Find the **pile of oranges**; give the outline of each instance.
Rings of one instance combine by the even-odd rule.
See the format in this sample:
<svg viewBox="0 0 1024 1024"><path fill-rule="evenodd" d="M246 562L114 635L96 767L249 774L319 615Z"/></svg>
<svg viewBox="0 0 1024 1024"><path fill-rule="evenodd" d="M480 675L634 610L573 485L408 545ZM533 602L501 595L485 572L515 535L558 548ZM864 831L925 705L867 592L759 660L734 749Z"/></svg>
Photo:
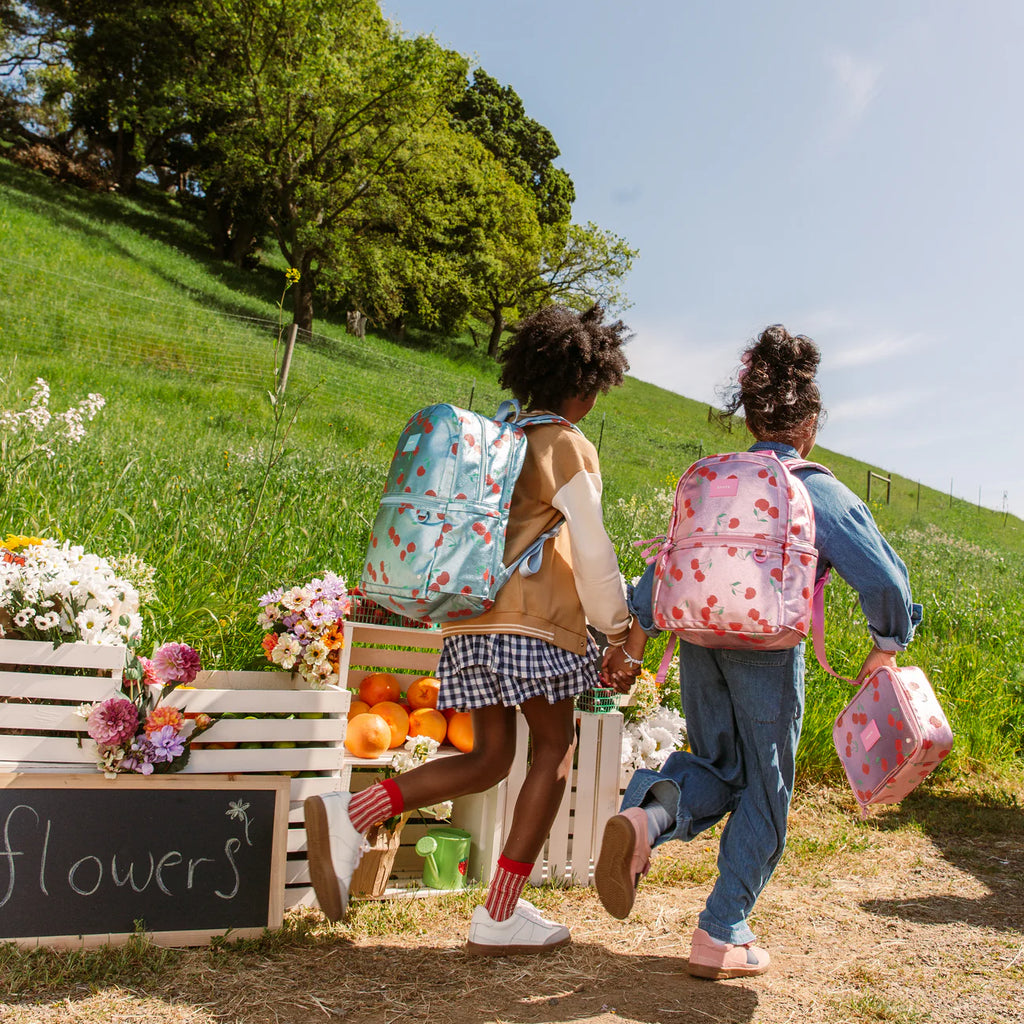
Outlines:
<svg viewBox="0 0 1024 1024"><path fill-rule="evenodd" d="M344 746L354 755L363 758L376 758L404 744L407 738L424 735L442 744L446 742L464 752L472 751L473 739L470 713L436 709L439 686L438 679L426 676L413 680L403 696L398 679L390 673L375 673L365 677L359 685L358 696L350 705Z"/></svg>

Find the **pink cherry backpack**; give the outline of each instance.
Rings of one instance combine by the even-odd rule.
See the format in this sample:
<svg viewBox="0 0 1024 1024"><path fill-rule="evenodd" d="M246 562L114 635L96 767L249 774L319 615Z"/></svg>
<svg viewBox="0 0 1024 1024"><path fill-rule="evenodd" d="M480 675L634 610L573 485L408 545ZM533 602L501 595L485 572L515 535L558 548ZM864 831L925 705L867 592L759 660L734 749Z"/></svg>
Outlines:
<svg viewBox="0 0 1024 1024"><path fill-rule="evenodd" d="M647 560L654 561L653 616L657 626L701 647L770 650L794 647L808 636L817 561L813 507L805 487L792 471L809 466L830 474L825 466L800 460L784 462L772 451L744 452L709 456L695 462L678 481L668 535L654 540L658 551Z"/></svg>

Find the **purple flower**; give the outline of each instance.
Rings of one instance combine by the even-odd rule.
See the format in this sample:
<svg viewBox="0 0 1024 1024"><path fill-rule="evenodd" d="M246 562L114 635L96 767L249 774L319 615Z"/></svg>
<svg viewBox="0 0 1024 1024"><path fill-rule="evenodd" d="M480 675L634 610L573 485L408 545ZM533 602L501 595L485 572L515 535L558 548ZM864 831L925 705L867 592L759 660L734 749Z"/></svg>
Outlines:
<svg viewBox="0 0 1024 1024"><path fill-rule="evenodd" d="M149 739L153 752L152 760L157 763L169 762L184 752L184 743L179 734L171 725L161 727L161 728L150 734Z"/></svg>
<svg viewBox="0 0 1024 1024"><path fill-rule="evenodd" d="M176 682L187 685L195 679L200 667L200 659L197 651L187 644L167 643L162 646L154 653L152 661L154 670L158 678L165 682Z"/></svg>
<svg viewBox="0 0 1024 1024"><path fill-rule="evenodd" d="M134 736L138 728L138 709L133 702L124 698L112 697L100 703L90 714L87 721L87 731L91 738L101 745L115 747L124 745Z"/></svg>

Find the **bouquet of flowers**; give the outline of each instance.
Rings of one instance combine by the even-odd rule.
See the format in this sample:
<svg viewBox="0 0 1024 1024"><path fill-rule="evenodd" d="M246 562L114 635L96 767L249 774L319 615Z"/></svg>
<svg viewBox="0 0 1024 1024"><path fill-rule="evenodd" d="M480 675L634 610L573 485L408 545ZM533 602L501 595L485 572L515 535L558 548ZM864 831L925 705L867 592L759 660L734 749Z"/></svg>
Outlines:
<svg viewBox="0 0 1024 1024"><path fill-rule="evenodd" d="M268 659L285 670L296 670L314 689L339 682L340 653L344 645L343 621L350 611L351 603L344 579L327 571L322 578L315 578L300 586L276 589L259 598L258 624L269 631L261 643Z"/></svg>
<svg viewBox="0 0 1024 1024"><path fill-rule="evenodd" d="M9 535L0 545L0 636L59 643L75 641L97 644L122 644L133 650L141 638L142 621L139 611L139 593L131 583L120 575L109 561L85 551L83 547L50 539Z"/></svg>
<svg viewBox="0 0 1024 1024"><path fill-rule="evenodd" d="M76 712L87 721L87 733L97 744L98 766L109 776L125 772L145 775L178 772L188 763L191 742L214 723L210 715L202 714L189 716L176 708L160 704L164 697L178 686L191 684L200 669L199 654L187 644L167 643L155 651L152 659L139 658L144 678L122 692L95 704L82 704Z"/></svg>
<svg viewBox="0 0 1024 1024"><path fill-rule="evenodd" d="M632 704L623 709L626 719L622 742L621 765L628 771L644 768L660 769L672 752L682 749L686 743L685 719L674 709L661 704L656 678L652 672L642 670L631 694Z"/></svg>

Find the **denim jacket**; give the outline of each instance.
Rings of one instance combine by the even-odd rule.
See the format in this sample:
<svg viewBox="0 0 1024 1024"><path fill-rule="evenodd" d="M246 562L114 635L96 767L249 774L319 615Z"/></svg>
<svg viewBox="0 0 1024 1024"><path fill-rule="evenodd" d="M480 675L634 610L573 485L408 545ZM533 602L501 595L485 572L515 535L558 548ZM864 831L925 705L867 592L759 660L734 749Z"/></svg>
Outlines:
<svg viewBox="0 0 1024 1024"><path fill-rule="evenodd" d="M922 605L913 603L906 566L880 533L868 507L835 477L807 467L796 471L808 491L814 509L816 531L815 542L819 555L817 574L819 579L830 566L856 591L875 645L883 651L901 651L908 646L922 617ZM660 632L652 621L653 563L629 594L629 609L644 630L652 636ZM783 460L799 459L799 453L789 445L773 442L756 442L749 451L773 451Z"/></svg>

